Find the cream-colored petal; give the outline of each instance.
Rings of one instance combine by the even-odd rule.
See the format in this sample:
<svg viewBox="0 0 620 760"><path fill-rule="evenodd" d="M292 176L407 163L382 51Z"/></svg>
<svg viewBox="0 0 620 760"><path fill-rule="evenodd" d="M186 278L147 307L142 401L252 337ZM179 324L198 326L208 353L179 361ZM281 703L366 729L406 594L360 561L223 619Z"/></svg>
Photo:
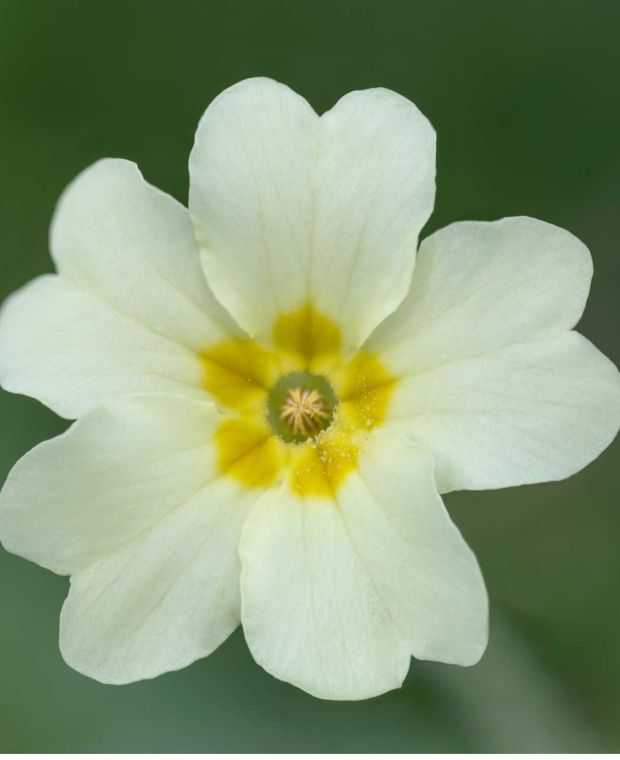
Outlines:
<svg viewBox="0 0 620 760"><path fill-rule="evenodd" d="M199 385L201 378L196 352L235 330L233 323L209 291L203 274L189 214L178 202L146 183L135 165L123 160L106 159L85 170L63 193L52 223L51 250L61 279L39 278L12 296L4 307L0 320L0 378L7 389L35 396L66 417L75 417L118 393L161 391L184 384Z"/></svg>
<svg viewBox="0 0 620 760"><path fill-rule="evenodd" d="M72 182L61 197L53 219L50 237L51 252L59 273L94 293L118 310L181 344L195 348L228 332L232 322L210 292L201 271L198 250L188 211L174 199L146 182L135 164L121 159L104 159L85 170Z"/></svg>
<svg viewBox="0 0 620 760"><path fill-rule="evenodd" d="M359 477L353 477L337 501L353 544L400 631L415 657L468 666L477 663L486 648L488 635L488 601L483 579L475 557L449 516L436 489L432 456L399 432L382 430L375 433L360 461Z"/></svg>
<svg viewBox="0 0 620 760"><path fill-rule="evenodd" d="M434 454L437 465L437 480L440 491L495 488L565 478L584 467L604 450L617 434L620 422L620 376L616 367L588 341L576 332L558 332L539 339L517 343L470 358L464 358L409 376L398 385L390 407L389 421L403 427Z"/></svg>
<svg viewBox="0 0 620 760"><path fill-rule="evenodd" d="M200 121L190 159L190 183L189 206L203 251L203 263L209 283L217 297L250 335L264 334L271 329L275 313L295 308L306 296L306 272L311 252L314 161L318 136L318 117L306 101L288 88L271 80L259 78L246 80L227 89L213 101Z"/></svg>
<svg viewBox="0 0 620 760"><path fill-rule="evenodd" d="M62 611L60 643L66 662L81 672L106 683L127 683L183 667L217 647L240 622L238 543L241 527L256 498L256 493L220 476L212 443L213 433L221 418L211 404L195 403L180 397L143 396L120 399L79 419L64 435L39 445L15 465L0 495L0 538L5 548L55 571L72 574L70 593Z"/></svg>
<svg viewBox="0 0 620 760"><path fill-rule="evenodd" d="M532 339L554 331L570 329L577 323L584 309L592 274L592 263L588 249L572 234L556 226L529 217L515 217L493 222L461 222L450 225L425 239L421 244L410 291L399 309L378 328L368 341L368 349L381 353L397 373L416 373L456 359L474 356L511 343Z"/></svg>
<svg viewBox="0 0 620 760"><path fill-rule="evenodd" d="M379 596L351 544L346 529L335 505L325 500L304 504L293 498L285 488L263 498L244 526L240 547L242 563L242 620L246 639L255 660L274 676L291 683L320 698L347 700L368 698L400 686L409 670L410 652L394 626L389 613Z"/></svg>
<svg viewBox="0 0 620 760"><path fill-rule="evenodd" d="M404 425L411 435L432 451L437 463L438 484L442 492L462 488L494 488L564 478L585 466L607 446L618 430L620 410L618 370L581 336L570 332L583 311L593 271L588 249L568 231L531 218L519 217L493 222L467 222L454 224L430 236L420 247L411 289L402 306L373 333L365 347L379 354L392 372L402 377L388 411L390 419Z"/></svg>
<svg viewBox="0 0 620 760"><path fill-rule="evenodd" d="M319 309L334 317L352 344L359 345L384 318L398 307L408 291L420 231L432 212L435 192L435 134L431 125L412 102L389 90L377 88L349 93L321 118L321 134L317 164L314 231L310 281L311 296Z"/></svg>
<svg viewBox="0 0 620 760"><path fill-rule="evenodd" d="M242 492L231 483L219 479L209 484L142 534L123 544L115 551L72 577L69 595L62 609L60 632L60 650L69 665L82 673L105 683L121 684L152 677L181 668L210 653L226 639L239 623L239 563L237 550L241 526L255 498L250 491Z"/></svg>
<svg viewBox="0 0 620 760"><path fill-rule="evenodd" d="M38 445L18 461L9 475L0 495L0 539L6 549L61 574L74 573L115 549L119 545L146 531L167 513L188 501L217 476L212 439L219 417L213 405L193 402L172 396L145 396L119 399L80 418L62 435Z"/></svg>
<svg viewBox="0 0 620 760"><path fill-rule="evenodd" d="M317 696L334 699L361 699L400 686L408 668L410 655L466 665L475 663L485 649L487 637L487 597L476 560L446 513L434 485L432 460L429 455L398 433L382 431L374 434L360 461L359 471L351 474L332 499L294 497L285 487L263 496L244 524L240 548L242 564L242 619L246 639L256 660L271 673Z"/></svg>
<svg viewBox="0 0 620 760"><path fill-rule="evenodd" d="M35 397L65 418L75 418L91 410L104 400L133 393L172 393L204 398L204 370L197 353L110 307L95 295L62 276L44 275L34 280L12 295L4 305L0 318L0 382L6 390Z"/></svg>
<svg viewBox="0 0 620 760"><path fill-rule="evenodd" d="M203 252L203 262L212 291L251 335L269 335L276 315L310 302L339 324L349 344L359 344L386 315L395 309L407 292L419 232L431 212L434 196L435 140L433 128L412 103L395 93L381 89L350 93L319 119L305 100L284 86L268 79L249 79L228 89L209 106L199 125L190 161L190 206Z"/></svg>

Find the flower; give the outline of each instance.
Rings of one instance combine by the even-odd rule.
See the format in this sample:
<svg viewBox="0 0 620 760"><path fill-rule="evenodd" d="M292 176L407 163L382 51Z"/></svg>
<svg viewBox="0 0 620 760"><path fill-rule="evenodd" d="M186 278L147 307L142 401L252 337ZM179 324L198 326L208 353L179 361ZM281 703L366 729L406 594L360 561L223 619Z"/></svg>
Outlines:
<svg viewBox="0 0 620 760"><path fill-rule="evenodd" d="M189 210L145 182L133 163L106 159L87 169L65 190L53 219L50 248L59 274L39 277L7 300L0 322L0 374L5 389L33 396L75 423L63 435L38 445L14 466L0 497L0 536L6 548L72 579L60 622L60 651L73 668L106 683L125 683L180 668L213 651L241 622L253 658L271 673L321 698L366 698L401 685L412 656L469 666L479 660L487 643L487 596L478 564L442 504L440 494L457 489L486 489L563 478L585 466L612 441L620 420L620 385L617 369L573 328L584 308L592 270L587 247L563 229L526 217L454 224L424 239L415 258L419 235L434 201L435 133L427 120L410 101L383 88L349 93L320 119L301 96L266 78L233 85L210 105L200 123L190 161Z"/></svg>

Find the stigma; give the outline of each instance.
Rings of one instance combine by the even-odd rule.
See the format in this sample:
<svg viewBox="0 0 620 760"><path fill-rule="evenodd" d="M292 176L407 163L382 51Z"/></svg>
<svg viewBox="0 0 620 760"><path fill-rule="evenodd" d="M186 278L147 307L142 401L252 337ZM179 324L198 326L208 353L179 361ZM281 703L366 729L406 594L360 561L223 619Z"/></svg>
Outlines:
<svg viewBox="0 0 620 760"><path fill-rule="evenodd" d="M280 418L290 429L293 435L309 437L316 435L324 428L331 415L326 407L324 397L315 389L305 389L298 387L289 390L281 409Z"/></svg>

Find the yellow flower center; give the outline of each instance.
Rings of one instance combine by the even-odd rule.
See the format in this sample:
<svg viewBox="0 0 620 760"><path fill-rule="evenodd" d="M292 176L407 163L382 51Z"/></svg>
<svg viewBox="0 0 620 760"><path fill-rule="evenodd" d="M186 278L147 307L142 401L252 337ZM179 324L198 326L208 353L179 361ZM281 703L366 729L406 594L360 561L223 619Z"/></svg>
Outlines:
<svg viewBox="0 0 620 760"><path fill-rule="evenodd" d="M247 487L267 487L286 479L294 492L302 496L332 497L357 465L360 448L369 431L383 421L396 381L374 354L361 351L350 357L343 356L340 331L333 322L310 306L280 315L274 326L270 345L264 346L255 341L234 338L219 343L203 352L204 386L227 412L214 436L220 472Z"/></svg>

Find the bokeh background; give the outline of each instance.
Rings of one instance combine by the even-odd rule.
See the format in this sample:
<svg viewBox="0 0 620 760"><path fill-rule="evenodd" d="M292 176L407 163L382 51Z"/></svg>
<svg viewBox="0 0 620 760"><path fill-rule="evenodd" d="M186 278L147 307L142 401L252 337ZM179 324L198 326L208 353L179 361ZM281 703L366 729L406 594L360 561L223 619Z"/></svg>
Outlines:
<svg viewBox="0 0 620 760"><path fill-rule="evenodd" d="M186 201L188 156L196 123L207 104L220 90L246 76L268 75L290 84L322 112L350 89L382 85L412 98L437 128L439 145L437 207L426 233L455 220L530 214L567 228L586 242L594 256L595 278L581 330L618 364L620 315L620 4L615 0L450 0L225 0L0 0L0 288L2 296L51 267L47 249L48 226L59 192L83 168L103 155L135 159L150 181ZM529 752L620 750L620 448L618 441L585 471L565 482L493 492L453 494L447 500L450 511L480 560L492 601L491 645L482 662L471 670L415 661L403 689L364 703L324 703L270 677L252 662L240 630L211 657L177 673L125 687L102 686L66 668L57 649L58 615L68 582L0 549L0 752L243 751ZM65 424L33 400L1 392L0 477L35 443L60 432Z"/></svg>

